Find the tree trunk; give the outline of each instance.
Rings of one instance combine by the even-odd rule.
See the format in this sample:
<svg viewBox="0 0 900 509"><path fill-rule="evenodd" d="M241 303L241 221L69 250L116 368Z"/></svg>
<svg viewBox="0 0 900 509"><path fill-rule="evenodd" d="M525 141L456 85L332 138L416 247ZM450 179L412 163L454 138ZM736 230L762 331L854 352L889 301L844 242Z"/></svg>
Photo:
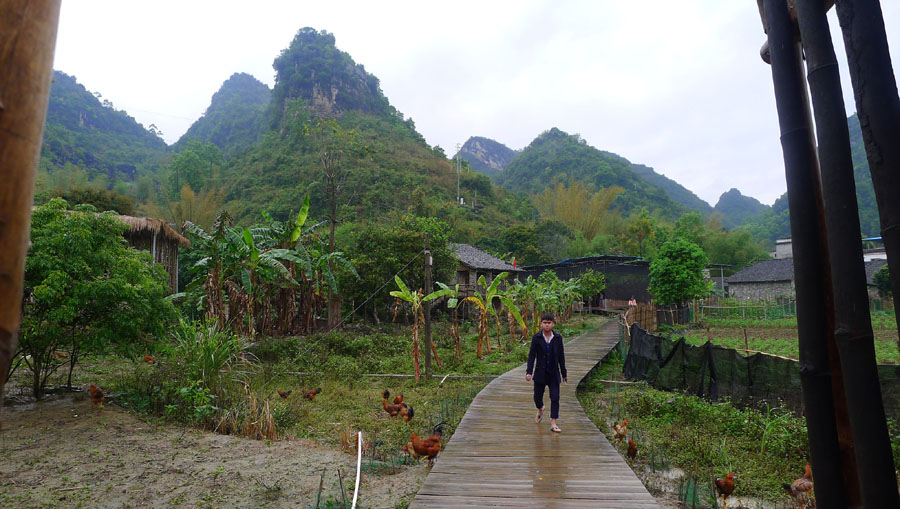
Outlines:
<svg viewBox="0 0 900 509"><path fill-rule="evenodd" d="M0 5L0 81L0 171L4 182L0 190L0 275L0 341L0 377L0 410L2 406L6 374L10 367L16 348L22 313L23 280L25 257L28 249L31 208L33 203L34 183L39 157L52 77L52 68L61 0L4 0Z"/></svg>

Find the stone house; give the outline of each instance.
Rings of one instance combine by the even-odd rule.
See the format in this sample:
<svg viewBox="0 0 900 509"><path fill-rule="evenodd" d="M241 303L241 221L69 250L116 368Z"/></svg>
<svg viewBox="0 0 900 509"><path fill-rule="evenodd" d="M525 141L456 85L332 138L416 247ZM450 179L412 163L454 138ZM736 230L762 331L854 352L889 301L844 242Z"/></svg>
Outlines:
<svg viewBox="0 0 900 509"><path fill-rule="evenodd" d="M729 277L725 278L728 288L728 293L731 298L757 301L782 297L795 297L794 281L793 258L787 257L761 261L745 268ZM885 264L886 260L877 259L865 262L865 267L868 291L870 299L879 297L873 282L874 273Z"/></svg>
<svg viewBox="0 0 900 509"><path fill-rule="evenodd" d="M477 291L484 292L477 284L478 278L483 275L488 286L497 275L503 272L510 272L507 281L516 279L518 273L522 271L509 263L468 244L452 244L451 247L455 252L458 262L456 272L455 284L459 284L460 299L473 295Z"/></svg>

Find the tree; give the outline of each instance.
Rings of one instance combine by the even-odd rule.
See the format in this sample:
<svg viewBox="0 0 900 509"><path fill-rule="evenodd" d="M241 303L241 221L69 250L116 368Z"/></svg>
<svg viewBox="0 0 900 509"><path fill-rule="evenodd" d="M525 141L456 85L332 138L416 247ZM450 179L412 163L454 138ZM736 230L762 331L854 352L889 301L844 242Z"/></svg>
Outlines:
<svg viewBox="0 0 900 509"><path fill-rule="evenodd" d="M605 276L602 272L596 272L591 269L588 269L578 277L580 293L581 297L588 300L589 312L590 312L591 303L594 297L606 289Z"/></svg>
<svg viewBox="0 0 900 509"><path fill-rule="evenodd" d="M414 362L414 369L417 382L420 376L419 363L419 344L418 327L420 323L424 323L423 303L442 296L448 296L454 291L447 288L441 289L424 296L421 289L414 292L409 289L398 276L394 277L399 290L391 291L389 295L407 302L412 306L413 316L413 335L412 354ZM432 342L431 347L436 362L440 367L441 365L437 352L436 345Z"/></svg>
<svg viewBox="0 0 900 509"><path fill-rule="evenodd" d="M174 319L174 307L165 297L168 292L167 273L161 265L154 264L149 254L129 248L123 237L126 225L109 214L96 214L92 206L77 207L77 211L66 211L67 203L58 197L36 209L32 217L31 236L33 244L26 262L24 316L16 367L23 363L33 374L32 390L36 399L41 399L50 375L66 364L69 370L68 386L71 386L71 372L81 355L88 352L99 353L112 351L129 357L147 350L147 336L162 334L167 323Z"/></svg>
<svg viewBox="0 0 900 509"><path fill-rule="evenodd" d="M890 276L888 264L884 264L873 276L873 281L878 291L880 297L890 297L892 294L890 283Z"/></svg>
<svg viewBox="0 0 900 509"><path fill-rule="evenodd" d="M707 256L699 246L687 240L681 238L677 238L662 245L650 265L650 282L648 290L660 304L681 303L691 299L704 297L709 294L711 283L705 279L703 272L708 262Z"/></svg>
<svg viewBox="0 0 900 509"><path fill-rule="evenodd" d="M639 256L644 257L644 241L653 238L654 234L654 225L647 208L642 208L639 215L634 218L628 229L629 233L636 238L638 246Z"/></svg>

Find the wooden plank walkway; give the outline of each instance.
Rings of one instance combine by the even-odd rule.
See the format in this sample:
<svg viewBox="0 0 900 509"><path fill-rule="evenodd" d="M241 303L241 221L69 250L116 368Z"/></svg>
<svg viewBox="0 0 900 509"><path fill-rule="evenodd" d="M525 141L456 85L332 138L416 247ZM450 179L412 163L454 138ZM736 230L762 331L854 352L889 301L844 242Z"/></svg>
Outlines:
<svg viewBox="0 0 900 509"><path fill-rule="evenodd" d="M544 418L541 424L534 423L533 383L525 381L525 365L515 368L493 381L479 393L471 404L453 436L438 457L424 484L409 507L414 508L499 507L610 508L658 508L657 504L621 456L584 413L575 395L576 385L618 342L618 324L612 321L565 344L565 350L569 384L561 387L559 424L563 431L560 435L549 431L550 402L546 392Z"/></svg>

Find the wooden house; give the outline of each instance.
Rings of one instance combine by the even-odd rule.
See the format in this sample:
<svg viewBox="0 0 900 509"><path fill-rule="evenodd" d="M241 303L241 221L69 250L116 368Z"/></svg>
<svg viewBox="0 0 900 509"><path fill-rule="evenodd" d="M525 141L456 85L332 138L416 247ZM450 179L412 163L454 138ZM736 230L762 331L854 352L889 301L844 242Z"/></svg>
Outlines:
<svg viewBox="0 0 900 509"><path fill-rule="evenodd" d="M155 262L164 266L169 275L169 285L173 292L178 292L178 253L179 247L190 247L189 240L177 232L161 219L118 215L114 216L126 224L128 228L124 235L129 244L136 249L150 252Z"/></svg>

